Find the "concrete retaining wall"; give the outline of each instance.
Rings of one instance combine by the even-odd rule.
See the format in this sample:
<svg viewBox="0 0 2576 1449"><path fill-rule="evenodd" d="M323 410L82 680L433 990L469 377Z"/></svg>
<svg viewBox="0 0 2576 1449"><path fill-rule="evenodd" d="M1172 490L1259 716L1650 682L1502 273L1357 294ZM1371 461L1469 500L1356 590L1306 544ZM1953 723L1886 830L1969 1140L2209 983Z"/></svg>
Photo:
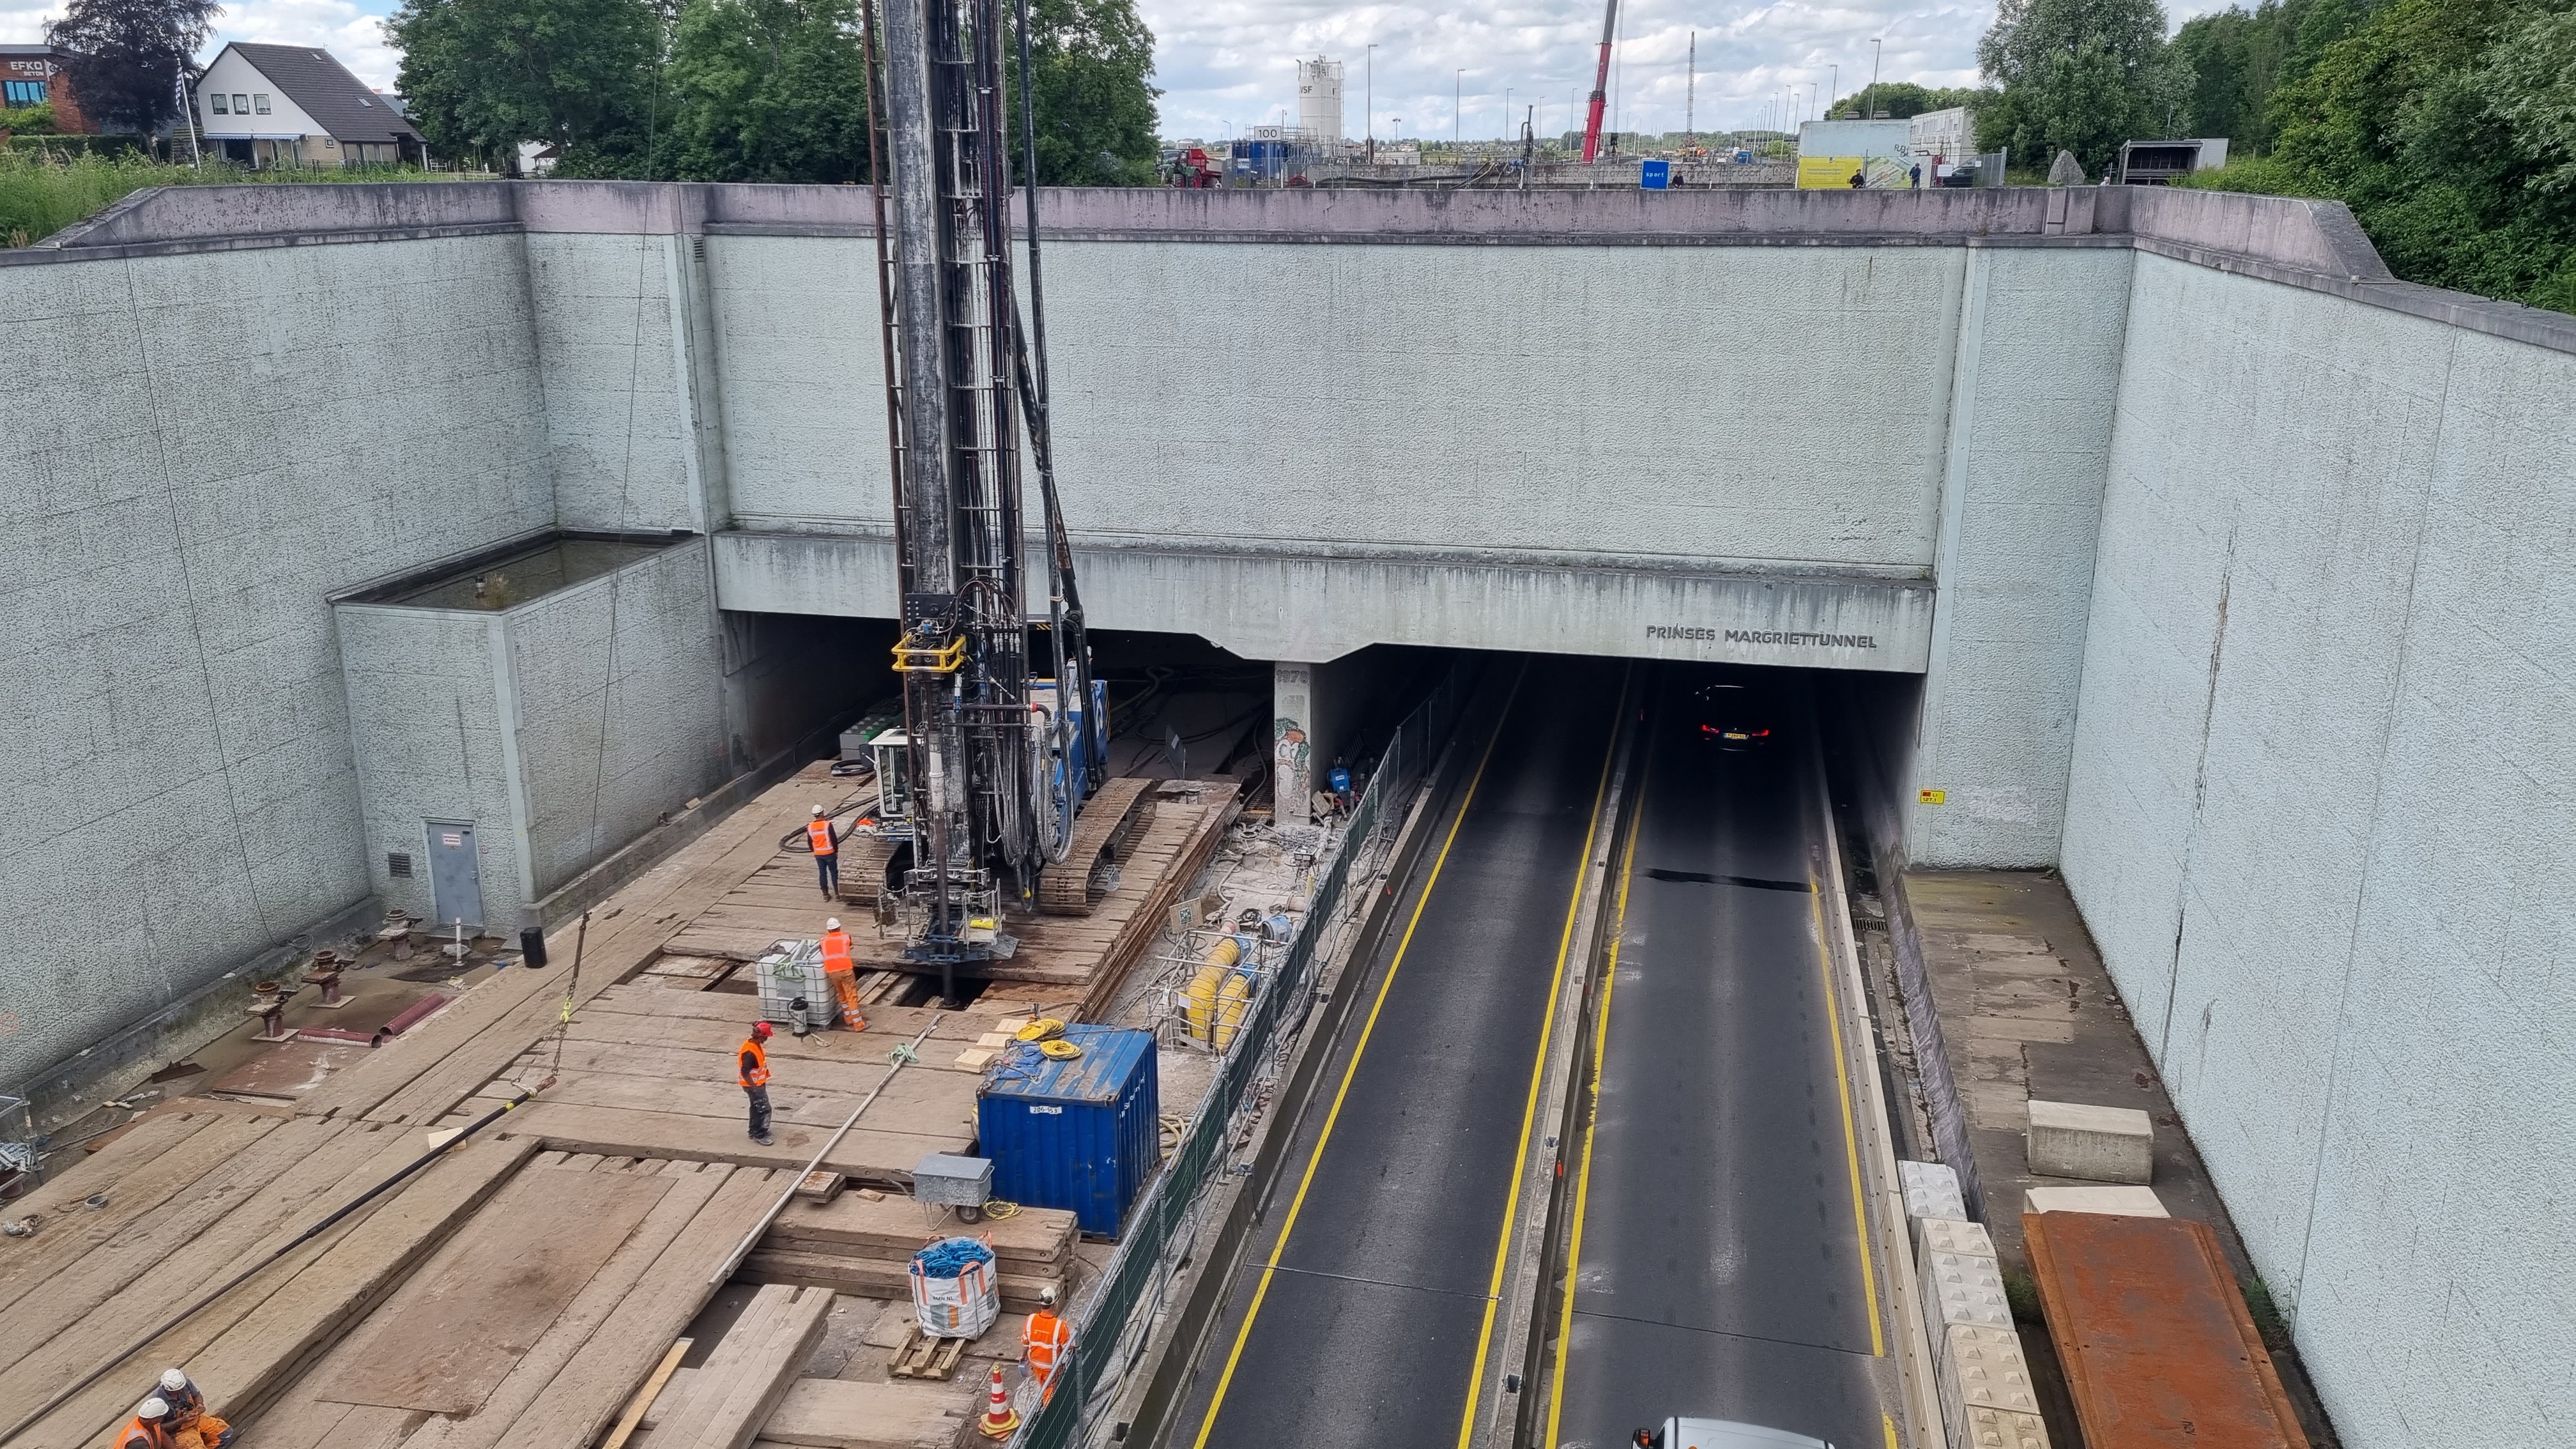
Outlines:
<svg viewBox="0 0 2576 1449"><path fill-rule="evenodd" d="M347 698L327 594L540 529L552 521L537 357L520 298L521 238L494 235L0 267L0 316L19 343L0 383L11 483L0 491L0 680L0 909L0 1082L19 1081L369 893Z"/></svg>
<svg viewBox="0 0 2576 1449"><path fill-rule="evenodd" d="M2576 867L2569 647L2576 644L2576 606L2560 585L2576 513L2576 356L2145 255L2138 259L2092 604L2063 853L2068 881L2267 1283L2293 1315L2303 1354L2347 1443L2371 1448L2516 1441L2576 1419L2576 1331L2559 1300L2563 1205L2576 1199L2567 1125L2576 1109L2576 977L2566 969L2576 915L2556 888Z"/></svg>

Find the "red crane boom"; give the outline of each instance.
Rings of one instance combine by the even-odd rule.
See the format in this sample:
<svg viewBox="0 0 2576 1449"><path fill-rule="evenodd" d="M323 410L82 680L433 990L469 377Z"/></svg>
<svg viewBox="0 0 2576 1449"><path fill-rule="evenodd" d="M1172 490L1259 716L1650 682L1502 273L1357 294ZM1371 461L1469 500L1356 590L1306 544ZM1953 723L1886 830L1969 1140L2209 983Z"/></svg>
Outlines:
<svg viewBox="0 0 2576 1449"><path fill-rule="evenodd" d="M1618 0L1607 0L1603 37L1600 43L1595 84L1589 97L1582 155L1582 161L1588 165L1595 160L1598 153L1604 115Z"/></svg>

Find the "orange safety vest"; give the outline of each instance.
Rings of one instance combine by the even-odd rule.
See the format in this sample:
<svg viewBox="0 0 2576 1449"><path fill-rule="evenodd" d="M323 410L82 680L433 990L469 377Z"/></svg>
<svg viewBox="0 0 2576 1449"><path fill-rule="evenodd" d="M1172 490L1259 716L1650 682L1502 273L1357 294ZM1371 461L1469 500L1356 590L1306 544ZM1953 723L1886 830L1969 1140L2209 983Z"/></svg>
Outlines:
<svg viewBox="0 0 2576 1449"><path fill-rule="evenodd" d="M825 932L820 941L820 950L825 974L852 972L853 968L851 938L843 929Z"/></svg>
<svg viewBox="0 0 2576 1449"><path fill-rule="evenodd" d="M144 1419L138 1414L119 1430L112 1443L114 1449L170 1449L173 1443L171 1436L161 1425Z"/></svg>
<svg viewBox="0 0 2576 1449"><path fill-rule="evenodd" d="M1053 1376L1060 1356L1070 1345L1070 1329L1055 1313L1042 1309L1030 1316L1024 1334L1024 1358L1029 1372L1047 1393L1051 1393Z"/></svg>
<svg viewBox="0 0 2576 1449"><path fill-rule="evenodd" d="M767 1065L765 1047L757 1038L747 1038L739 1050L740 1085L747 1089L766 1086L772 1078Z"/></svg>
<svg viewBox="0 0 2576 1449"><path fill-rule="evenodd" d="M809 820L807 827L811 853L818 856L827 856L837 853L829 818Z"/></svg>

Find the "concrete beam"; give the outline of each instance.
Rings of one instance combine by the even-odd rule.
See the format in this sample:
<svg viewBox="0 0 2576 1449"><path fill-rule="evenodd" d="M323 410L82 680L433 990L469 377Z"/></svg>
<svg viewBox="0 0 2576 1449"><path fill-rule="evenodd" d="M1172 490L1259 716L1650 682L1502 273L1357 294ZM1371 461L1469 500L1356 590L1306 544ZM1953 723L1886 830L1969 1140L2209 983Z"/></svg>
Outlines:
<svg viewBox="0 0 2576 1449"><path fill-rule="evenodd" d="M1678 567L1622 567L1428 555L1356 557L1259 552L1224 553L1087 545L1076 539L1086 609L1094 626L1196 634L1248 658L1321 663L1374 643L1920 673L1928 659L1934 587L1923 580L1687 571ZM715 538L719 605L729 611L886 618L897 594L891 539L882 535L735 532Z"/></svg>

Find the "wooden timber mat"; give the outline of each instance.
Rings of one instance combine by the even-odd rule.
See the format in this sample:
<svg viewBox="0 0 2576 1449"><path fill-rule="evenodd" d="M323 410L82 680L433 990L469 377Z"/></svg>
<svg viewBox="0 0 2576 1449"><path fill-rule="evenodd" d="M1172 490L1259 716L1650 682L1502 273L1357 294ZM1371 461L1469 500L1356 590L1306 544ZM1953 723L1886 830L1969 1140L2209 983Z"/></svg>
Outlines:
<svg viewBox="0 0 2576 1449"><path fill-rule="evenodd" d="M368 1118L387 1123L433 1123L480 1088L557 1025L575 954L577 923L569 921L548 934L548 968L508 968L467 990L459 999L302 1097L298 1108L307 1115ZM816 792L833 789L826 764L816 762L755 798L619 890L592 913L576 997L584 1002L653 960L672 931L777 854L781 835L807 817Z"/></svg>
<svg viewBox="0 0 2576 1449"><path fill-rule="evenodd" d="M422 1135L364 1123L248 1117L211 1122L168 1148L161 1162L194 1165L197 1179L138 1213L0 1316L0 1404L26 1409L102 1366L108 1371L11 1443L11 1449L90 1449L145 1394L161 1368L183 1362L227 1416L252 1416L294 1381L306 1363L357 1324L515 1171L536 1145L480 1137L451 1149L402 1185L149 1341L137 1344L176 1309L292 1241L332 1211L387 1180L424 1151ZM111 1208L126 1188L109 1188Z"/></svg>
<svg viewBox="0 0 2576 1449"><path fill-rule="evenodd" d="M698 1162L545 1153L527 1163L509 1194L494 1198L413 1280L248 1424L242 1442L267 1449L568 1449L592 1443L619 1414L717 1290L709 1281L792 1175ZM553 1305L550 1311L471 1303L472 1292L501 1297L525 1291ZM570 1221L585 1203L613 1208L624 1229ZM403 1383L406 1368L435 1356L461 1377L452 1385L424 1372ZM349 1400L362 1396L456 1403L479 1394L463 1411ZM484 1354L469 1342L478 1331L503 1335L511 1352ZM522 1254L546 1254L534 1287L523 1277ZM539 1247L540 1238L566 1237L559 1247Z"/></svg>

